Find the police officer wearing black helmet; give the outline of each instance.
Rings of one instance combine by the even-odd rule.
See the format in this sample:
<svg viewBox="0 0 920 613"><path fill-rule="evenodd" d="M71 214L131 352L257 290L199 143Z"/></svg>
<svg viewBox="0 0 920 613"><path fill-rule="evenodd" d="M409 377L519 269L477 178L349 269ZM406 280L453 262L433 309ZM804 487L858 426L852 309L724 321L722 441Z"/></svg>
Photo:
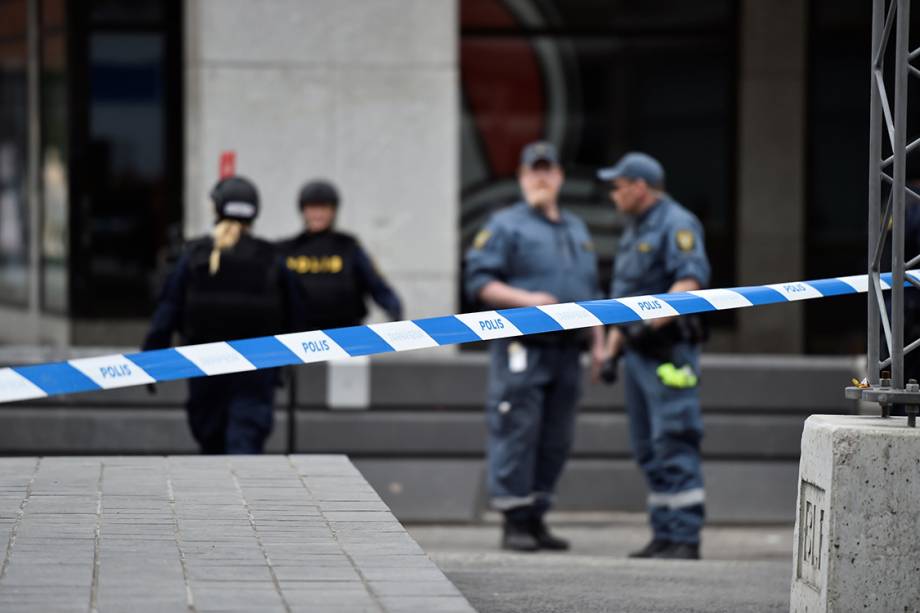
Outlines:
<svg viewBox="0 0 920 613"><path fill-rule="evenodd" d="M212 233L189 241L175 267L165 282L143 348L149 350L171 347L173 332L178 332L183 344L198 344L277 334L301 329L304 306L294 278L285 267L276 247L271 243L251 235L251 226L259 211L259 198L255 185L241 176L231 176L218 182L211 193L217 219ZM277 369L264 369L247 372L189 379L188 420L193 435L204 454L260 454L273 426L273 406Z"/></svg>
<svg viewBox="0 0 920 613"><path fill-rule="evenodd" d="M402 305L395 292L373 265L370 258L354 236L334 230L334 226L339 204L339 196L335 187L326 180L313 180L303 186L298 196L298 206L303 219L304 229L302 233L279 244L287 266L299 279L304 299L310 306L305 329L323 329L359 325L367 315L366 298L368 294L394 320L402 319Z"/></svg>

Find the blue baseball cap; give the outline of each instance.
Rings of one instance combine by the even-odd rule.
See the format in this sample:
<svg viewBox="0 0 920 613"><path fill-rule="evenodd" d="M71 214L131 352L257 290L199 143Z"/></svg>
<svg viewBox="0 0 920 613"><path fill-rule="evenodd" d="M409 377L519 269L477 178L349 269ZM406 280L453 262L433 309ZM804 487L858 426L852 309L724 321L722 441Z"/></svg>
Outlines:
<svg viewBox="0 0 920 613"><path fill-rule="evenodd" d="M637 179L643 179L650 187L662 187L664 183L664 171L662 165L654 158L645 153L637 152L628 152L613 166L600 169L597 173L598 178L604 181L612 181L618 178Z"/></svg>
<svg viewBox="0 0 920 613"><path fill-rule="evenodd" d="M538 162L544 161L554 165L559 165L559 159L557 151L554 145L545 141L537 141L527 145L522 149L520 162L521 166L531 167Z"/></svg>

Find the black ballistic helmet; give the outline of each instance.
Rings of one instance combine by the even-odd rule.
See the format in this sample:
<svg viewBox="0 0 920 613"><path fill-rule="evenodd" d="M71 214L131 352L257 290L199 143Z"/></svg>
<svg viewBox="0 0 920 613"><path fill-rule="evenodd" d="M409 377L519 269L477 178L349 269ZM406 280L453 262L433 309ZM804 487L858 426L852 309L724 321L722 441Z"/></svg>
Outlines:
<svg viewBox="0 0 920 613"><path fill-rule="evenodd" d="M258 192L254 184L246 178L239 176L232 176L220 179L209 194L215 206L215 211L219 219L232 219L244 222L251 222L256 218L259 212L259 197Z"/></svg>
<svg viewBox="0 0 920 613"><path fill-rule="evenodd" d="M298 199L298 204L301 211L308 204L330 204L337 208L339 204L339 196L337 191L332 183L321 179L308 182L301 188Z"/></svg>

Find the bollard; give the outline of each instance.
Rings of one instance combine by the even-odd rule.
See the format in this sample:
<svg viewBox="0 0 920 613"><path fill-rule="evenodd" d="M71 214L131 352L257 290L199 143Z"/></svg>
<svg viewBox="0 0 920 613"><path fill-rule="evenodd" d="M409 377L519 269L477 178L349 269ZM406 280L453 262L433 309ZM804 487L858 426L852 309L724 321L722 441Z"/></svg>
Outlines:
<svg viewBox="0 0 920 613"><path fill-rule="evenodd" d="M791 587L790 610L797 613L825 613L851 611L893 611L909 613L920 613L920 532L917 528L917 511L920 507L920 429L905 428L905 417L841 416L816 415L808 418L803 431L798 490L798 508L795 531L793 577Z"/></svg>

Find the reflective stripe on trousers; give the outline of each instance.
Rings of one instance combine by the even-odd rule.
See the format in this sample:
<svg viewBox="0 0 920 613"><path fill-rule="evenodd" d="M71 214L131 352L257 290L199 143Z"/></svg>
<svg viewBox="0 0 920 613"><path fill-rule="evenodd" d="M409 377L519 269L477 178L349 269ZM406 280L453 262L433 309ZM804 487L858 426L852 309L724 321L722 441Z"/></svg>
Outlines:
<svg viewBox="0 0 920 613"><path fill-rule="evenodd" d="M504 511L522 507L528 507L536 505L550 507L555 497L551 493L543 492L535 492L529 495L520 497L510 496L498 496L491 498L490 504L495 510Z"/></svg>
<svg viewBox="0 0 920 613"><path fill-rule="evenodd" d="M702 488L695 488L676 493L659 493L653 492L648 495L648 506L653 507L667 507L671 509L675 509L705 504L705 490Z"/></svg>

